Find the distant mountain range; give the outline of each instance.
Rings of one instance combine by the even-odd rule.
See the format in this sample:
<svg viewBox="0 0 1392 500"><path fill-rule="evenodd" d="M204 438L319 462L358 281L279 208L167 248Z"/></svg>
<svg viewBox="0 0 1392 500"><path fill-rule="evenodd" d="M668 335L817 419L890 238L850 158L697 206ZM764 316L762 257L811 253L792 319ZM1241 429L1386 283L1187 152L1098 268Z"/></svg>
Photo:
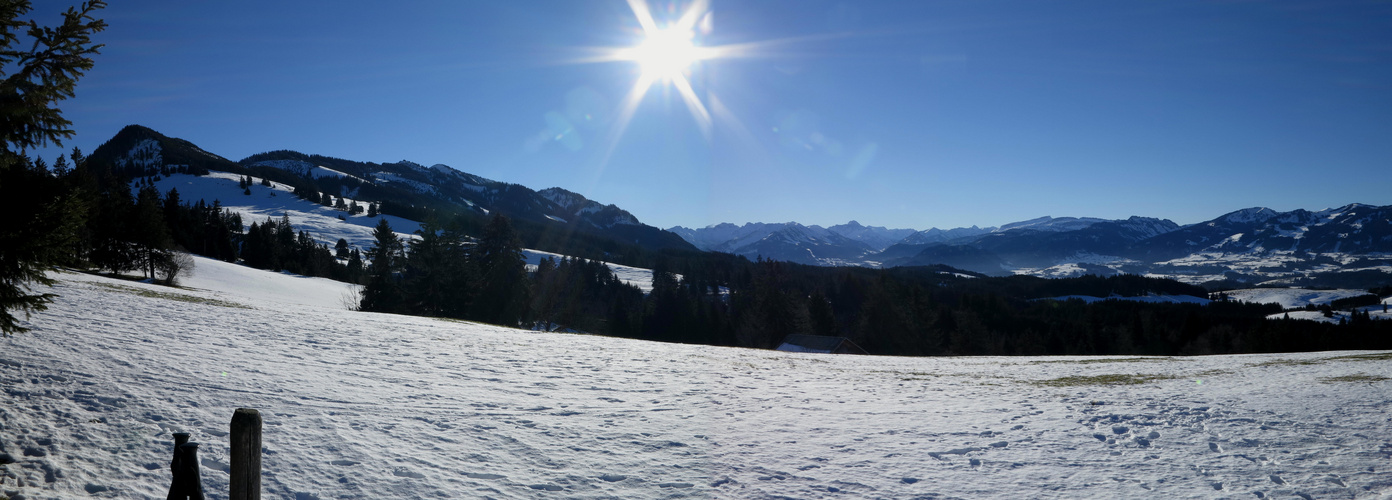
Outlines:
<svg viewBox="0 0 1392 500"><path fill-rule="evenodd" d="M1235 211L1204 222L1183 227L1169 220L1144 217L1115 220L1093 218L1045 217L994 227L975 227L918 231L864 226L856 222L825 228L792 222L777 224L749 223L741 226L725 223L698 229L675 227L668 229L704 250L814 265L856 265L874 267L944 265L990 275L1024 274L1047 277L1068 277L1086 274L1110 275L1121 273L1158 275L1192 283L1274 284L1367 287L1392 281L1392 206L1351 205L1314 212L1306 210L1279 212L1266 208L1252 208Z"/></svg>
<svg viewBox="0 0 1392 500"><path fill-rule="evenodd" d="M1191 283L1274 284L1367 287L1392 282L1392 206L1349 205L1329 210L1280 212L1260 207L1235 211L1205 222L1181 226L1169 220L1145 217L1115 220L1081 217L1044 217L993 227L915 230L867 226L855 221L828 227L795 223L718 224L698 229L677 226L664 230L644 224L629 211L556 187L540 190L487 179L439 164L428 167L408 161L389 163L360 162L292 151L272 151L233 161L145 127L131 124L93 152L88 160L130 178L166 175L174 171L199 174L214 170L257 176L301 189L382 203L384 212L419 221L439 209L479 214L504 213L526 227L535 240L551 239L553 252L579 245L606 258L631 246L649 250L701 250L814 265L879 267L944 265L989 275L1023 274L1048 277L1127 273L1169 277Z"/></svg>

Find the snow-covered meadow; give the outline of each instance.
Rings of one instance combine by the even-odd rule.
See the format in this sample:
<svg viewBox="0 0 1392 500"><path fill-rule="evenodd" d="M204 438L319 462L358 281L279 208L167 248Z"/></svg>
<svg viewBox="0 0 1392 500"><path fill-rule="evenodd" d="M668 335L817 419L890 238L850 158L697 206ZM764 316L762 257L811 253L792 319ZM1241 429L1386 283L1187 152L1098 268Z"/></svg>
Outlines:
<svg viewBox="0 0 1392 500"><path fill-rule="evenodd" d="M1392 352L1345 352L1169 358L994 357L914 358L821 355L657 343L592 336L533 332L471 323L346 311L334 306L347 285L198 260L198 274L183 290L75 273L57 273L59 300L28 323L34 331L0 340L0 458L0 493L15 498L163 498L168 487L171 432L188 431L201 446L202 476L209 498L226 498L227 427L235 407L258 408L266 423L263 485L266 498L1202 498L1387 498L1392 495Z"/></svg>
<svg viewBox="0 0 1392 500"><path fill-rule="evenodd" d="M1255 288L1251 289L1234 290L1225 292L1232 300L1256 303L1276 303L1287 309L1301 308L1310 305L1324 305L1340 299L1356 297L1368 294L1366 290L1347 289L1317 290L1297 288ZM1268 319L1278 319L1285 318L1335 323L1352 319L1348 310L1337 310L1327 317L1320 311L1291 310L1286 312L1270 314ZM1357 307L1358 311L1368 314L1369 318L1377 320L1392 320L1392 314L1387 307L1392 304L1392 297L1381 299L1379 305Z"/></svg>

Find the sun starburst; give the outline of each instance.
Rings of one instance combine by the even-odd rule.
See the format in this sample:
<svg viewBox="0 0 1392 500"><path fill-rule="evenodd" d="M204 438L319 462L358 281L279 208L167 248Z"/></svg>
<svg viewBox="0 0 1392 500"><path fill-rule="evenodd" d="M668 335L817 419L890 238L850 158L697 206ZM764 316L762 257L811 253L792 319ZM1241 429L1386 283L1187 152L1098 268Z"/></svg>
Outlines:
<svg viewBox="0 0 1392 500"><path fill-rule="evenodd" d="M622 62L636 65L639 70L633 84L619 105L600 163L606 164L645 96L656 86L666 86L676 91L705 138L712 140L713 120L734 121L732 129L738 133L745 130L731 112L720 105L720 101L710 87L710 79L700 75L706 63L721 59L770 56L763 50L790 40L774 40L714 46L702 44L702 39L712 28L712 16L707 0L694 0L673 19L657 19L644 0L626 0L641 28L634 44L626 47L596 47L590 55L570 62L577 63L599 63ZM698 78L703 84L701 96L692 82Z"/></svg>
<svg viewBox="0 0 1392 500"><path fill-rule="evenodd" d="M721 48L700 46L696 39L696 24L708 15L707 2L700 0L691 3L676 21L666 26L659 26L644 0L627 0L643 31L643 39L636 46L619 49L612 54L613 60L628 61L638 64L642 71L625 99L619 114L618 134L622 134L638 105L651 87L660 82L675 88L697 122L703 134L709 139L711 132L711 115L691 84L689 77L701 61L722 57L725 53Z"/></svg>

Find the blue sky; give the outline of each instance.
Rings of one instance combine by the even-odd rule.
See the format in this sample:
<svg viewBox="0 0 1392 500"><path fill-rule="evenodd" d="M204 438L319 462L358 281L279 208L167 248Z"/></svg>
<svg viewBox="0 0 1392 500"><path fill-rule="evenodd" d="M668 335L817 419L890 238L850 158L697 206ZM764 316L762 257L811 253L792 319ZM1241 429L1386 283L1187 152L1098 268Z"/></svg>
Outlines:
<svg viewBox="0 0 1392 500"><path fill-rule="evenodd" d="M178 2L121 0L101 13L111 26L97 38L107 46L64 110L79 134L65 145L91 151L126 124L139 123L234 160L259 152L283 148L362 161L441 163L478 175L540 189L556 185L629 210L644 222L661 227L754 221L832 225L854 219L869 225L917 228L997 225L1044 215L1119 218L1144 214L1190 224L1248 206L1319 209L1351 203L1392 204L1392 4L1385 2L1278 2L710 1L708 21L693 39L700 47L741 46L740 56L703 60L689 66L686 77L711 118L705 130L674 87L658 82L648 90L621 131L623 101L642 71L631 61L583 62L598 53L639 44L645 37L632 8L622 0L482 2ZM690 2L649 2L658 26L674 21ZM52 25L64 2L39 1L32 15Z"/></svg>

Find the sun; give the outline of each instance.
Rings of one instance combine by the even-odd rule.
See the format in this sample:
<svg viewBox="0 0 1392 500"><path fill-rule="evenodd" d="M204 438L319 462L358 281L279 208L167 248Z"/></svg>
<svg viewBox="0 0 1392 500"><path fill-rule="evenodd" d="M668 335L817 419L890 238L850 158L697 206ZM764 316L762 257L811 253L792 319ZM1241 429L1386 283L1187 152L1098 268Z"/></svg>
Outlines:
<svg viewBox="0 0 1392 500"><path fill-rule="evenodd" d="M679 78L685 78L689 67L703 58L703 51L693 42L694 31L676 26L647 33L646 38L636 47L630 49L629 58L640 65L645 79L669 81Z"/></svg>
<svg viewBox="0 0 1392 500"><path fill-rule="evenodd" d="M705 136L709 139L712 125L711 114L693 88L688 77L697 69L696 62L727 56L726 51L719 47L703 47L696 42L696 25L704 20L709 21L706 0L697 0L689 5L673 23L660 28L644 0L627 0L642 29L643 38L636 45L614 51L605 59L637 63L642 72L628 93L620 110L616 135L611 144L616 143L640 102L654 84L660 82L676 89Z"/></svg>
<svg viewBox="0 0 1392 500"><path fill-rule="evenodd" d="M661 26L647 5L647 0L626 0L641 28L632 45L624 47L599 47L596 54L575 62L623 62L635 65L640 70L630 89L620 105L600 162L606 164L639 106L652 87L660 85L674 89L707 140L712 139L713 113L730 122L740 131L746 130L709 88L711 79L700 74L707 69L703 63L730 58L754 57L767 42L751 42L727 45L702 45L702 38L712 32L713 22L708 0L693 0L678 12L669 9L668 14L679 13L674 19L664 19ZM692 84L693 80L705 83L699 92Z"/></svg>

